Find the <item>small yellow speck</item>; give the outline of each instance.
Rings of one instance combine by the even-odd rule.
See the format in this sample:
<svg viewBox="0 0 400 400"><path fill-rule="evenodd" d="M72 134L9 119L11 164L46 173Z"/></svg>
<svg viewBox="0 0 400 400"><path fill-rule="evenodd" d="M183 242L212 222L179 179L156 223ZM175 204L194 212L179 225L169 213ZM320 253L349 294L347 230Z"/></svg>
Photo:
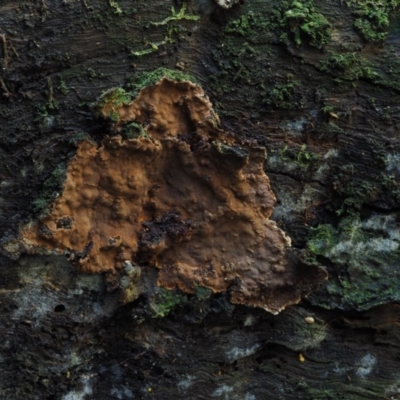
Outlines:
<svg viewBox="0 0 400 400"><path fill-rule="evenodd" d="M300 362L304 362L305 360L304 356L303 356L300 352L298 357Z"/></svg>
<svg viewBox="0 0 400 400"><path fill-rule="evenodd" d="M336 113L330 112L329 111L329 115L333 118L338 119L339 117Z"/></svg>
<svg viewBox="0 0 400 400"><path fill-rule="evenodd" d="M308 317L305 317L305 322L308 324L312 324L316 321L315 320L313 317L309 316L306 316Z"/></svg>
<svg viewBox="0 0 400 400"><path fill-rule="evenodd" d="M67 371L66 374L66 378L69 379L70 377L70 371Z"/></svg>
<svg viewBox="0 0 400 400"><path fill-rule="evenodd" d="M148 392L152 392L152 388L150 386L147 390Z"/></svg>

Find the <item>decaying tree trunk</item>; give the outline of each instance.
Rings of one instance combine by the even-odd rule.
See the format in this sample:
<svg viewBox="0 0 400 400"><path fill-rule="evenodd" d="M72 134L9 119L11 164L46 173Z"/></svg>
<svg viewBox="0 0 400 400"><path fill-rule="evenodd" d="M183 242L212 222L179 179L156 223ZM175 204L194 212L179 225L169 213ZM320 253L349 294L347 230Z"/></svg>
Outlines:
<svg viewBox="0 0 400 400"><path fill-rule="evenodd" d="M399 399L400 293L400 166L400 20L396 11L400 1L247 0L243 5L240 1L92 0L4 0L0 6L1 115L0 140L0 255L1 292L0 399L8 399L345 399ZM128 208L121 207L122 196L107 171L120 164L133 148L131 202ZM109 224L108 213L131 224L119 235L109 226L112 237L107 245L98 240ZM137 212L142 174L153 185L148 187L151 199ZM152 88L163 78L169 88L158 103ZM195 90L194 100L179 91L177 101L168 98L176 88ZM242 246L258 260L243 268ZM154 97L145 104L134 102L140 91ZM96 217L102 227L98 232L84 226ZM94 175L98 180L92 186L100 195L84 192ZM203 191L191 193L192 203L183 201L189 186ZM171 100L172 108L160 117L160 109ZM190 263L199 252L203 258L195 268ZM78 162L89 153L94 161ZM264 170L257 167L265 155Z"/></svg>

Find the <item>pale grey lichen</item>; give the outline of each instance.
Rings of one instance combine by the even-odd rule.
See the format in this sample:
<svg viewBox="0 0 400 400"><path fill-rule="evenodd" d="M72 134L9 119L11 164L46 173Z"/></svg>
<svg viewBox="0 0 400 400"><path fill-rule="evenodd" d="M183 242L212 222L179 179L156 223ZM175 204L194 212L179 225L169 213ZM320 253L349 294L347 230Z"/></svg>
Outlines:
<svg viewBox="0 0 400 400"><path fill-rule="evenodd" d="M199 4L201 12L204 14L211 14L219 7L225 10L227 10L231 8L236 4L240 3L242 1L240 0L199 0Z"/></svg>
<svg viewBox="0 0 400 400"><path fill-rule="evenodd" d="M229 9L230 8L235 4L239 3L239 0L215 0L216 4L221 7L225 9Z"/></svg>

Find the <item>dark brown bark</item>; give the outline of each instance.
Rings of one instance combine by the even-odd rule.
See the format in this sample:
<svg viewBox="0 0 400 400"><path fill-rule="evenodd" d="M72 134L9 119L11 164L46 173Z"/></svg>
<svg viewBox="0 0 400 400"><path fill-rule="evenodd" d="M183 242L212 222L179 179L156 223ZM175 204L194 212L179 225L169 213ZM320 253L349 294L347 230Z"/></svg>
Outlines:
<svg viewBox="0 0 400 400"><path fill-rule="evenodd" d="M143 269L147 282L153 282L136 301L121 306L119 276L82 274L62 256L20 254L7 245L0 260L0 333L0 398L10 399L263 399L400 399L397 305L400 298L399 263L400 158L399 147L400 108L399 19L388 4L389 26L377 29L359 2L300 1L307 9L300 18L289 18L287 11L300 12L293 2L250 1L225 11L214 5L190 2L185 14L200 16L197 20L176 15L184 4L176 4L172 14L170 1L46 0L3 1L0 7L1 102L0 107L0 238L2 245L17 237L20 227L35 219L62 189L65 166L74 155L77 142L85 136L100 143L112 123L95 115L92 105L104 91L117 86L133 93L155 69L162 67L194 76L208 95L221 119L221 127L239 142L265 146L269 155L264 166L278 200L272 219L291 237L294 249L303 256L302 263L323 266L329 273L328 283L309 298L275 316L258 309L231 305L228 294L211 295L201 291L191 296L161 291L155 284L157 272L154 268ZM388 35L375 38L371 35L387 30ZM371 31L362 28L363 21L372 25ZM314 323L305 322L312 316Z"/></svg>

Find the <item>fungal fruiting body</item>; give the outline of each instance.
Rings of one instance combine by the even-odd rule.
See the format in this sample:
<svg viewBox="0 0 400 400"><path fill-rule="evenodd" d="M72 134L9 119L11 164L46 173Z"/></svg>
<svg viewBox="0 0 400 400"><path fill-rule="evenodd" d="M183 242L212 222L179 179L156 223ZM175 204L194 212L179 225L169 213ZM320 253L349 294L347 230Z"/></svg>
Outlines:
<svg viewBox="0 0 400 400"><path fill-rule="evenodd" d="M100 111L105 115L111 111L118 116L113 132L125 132L125 138L118 134L105 136L100 147L89 141L81 142L75 156L69 164L63 192L54 203L48 215L23 229L22 238L26 252L55 251L67 254L82 271L95 273L119 271L128 261L144 267L158 267L158 284L168 289L178 288L187 293L194 293L198 286L206 287L215 292L229 292L232 303L261 307L275 314L287 305L299 301L301 296L316 288L325 275L316 267L299 267L287 255L291 240L270 218L276 200L263 168L266 152L264 148L255 146L241 146L235 142L233 135L218 128L218 118L200 87L190 82L178 82L164 78L155 85L144 88L132 103L111 107L103 103Z"/></svg>

